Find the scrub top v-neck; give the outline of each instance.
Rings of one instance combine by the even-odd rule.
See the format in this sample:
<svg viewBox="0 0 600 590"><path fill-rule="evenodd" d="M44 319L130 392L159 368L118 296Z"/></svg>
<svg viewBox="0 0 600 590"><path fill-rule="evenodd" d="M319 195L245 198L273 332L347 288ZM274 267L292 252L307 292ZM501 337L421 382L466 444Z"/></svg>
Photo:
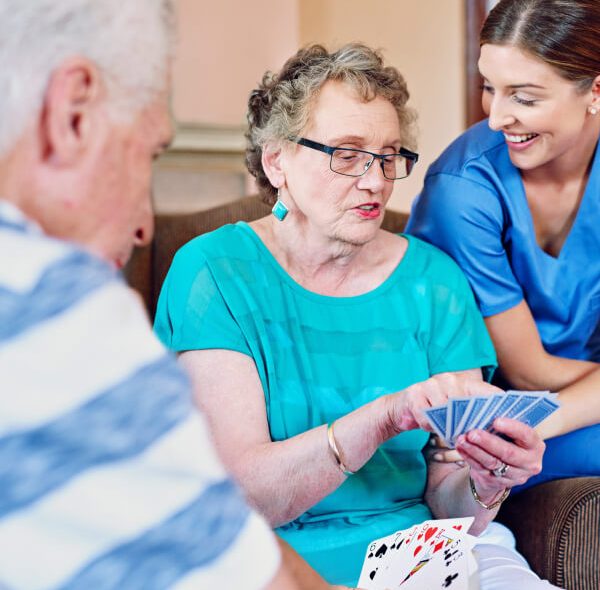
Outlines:
<svg viewBox="0 0 600 590"><path fill-rule="evenodd" d="M467 276L475 293L480 309L485 317L503 312L525 300L531 310L546 351L550 354L570 358L600 362L600 149L596 149L587 185L570 231L558 256L551 256L539 247L519 170L511 162L503 134L490 130L486 120L473 127L455 141L428 170L423 190L414 203L407 231L441 248L454 258Z"/></svg>

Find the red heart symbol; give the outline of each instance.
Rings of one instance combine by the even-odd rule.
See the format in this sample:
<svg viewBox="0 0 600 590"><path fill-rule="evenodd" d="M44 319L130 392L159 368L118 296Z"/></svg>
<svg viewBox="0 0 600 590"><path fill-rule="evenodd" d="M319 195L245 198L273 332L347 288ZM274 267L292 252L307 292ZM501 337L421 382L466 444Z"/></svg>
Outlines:
<svg viewBox="0 0 600 590"><path fill-rule="evenodd" d="M438 528L436 527L430 527L425 533L425 541L427 541L437 532Z"/></svg>
<svg viewBox="0 0 600 590"><path fill-rule="evenodd" d="M421 551L422 547L422 545L420 545L416 547L414 551L413 556L415 556Z"/></svg>

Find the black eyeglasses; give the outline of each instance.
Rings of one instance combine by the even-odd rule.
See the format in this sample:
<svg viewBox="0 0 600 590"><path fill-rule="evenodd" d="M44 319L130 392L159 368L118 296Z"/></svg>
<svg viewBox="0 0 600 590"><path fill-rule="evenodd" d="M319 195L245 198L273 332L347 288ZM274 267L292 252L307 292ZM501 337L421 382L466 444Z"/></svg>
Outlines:
<svg viewBox="0 0 600 590"><path fill-rule="evenodd" d="M408 177L418 159L419 155L404 148L400 148L399 153L385 154L379 154L359 149L352 148L332 147L301 137L291 136L288 140L309 148L317 150L330 155L330 168L333 172L350 177L359 177L365 174L378 158L385 179L392 181Z"/></svg>

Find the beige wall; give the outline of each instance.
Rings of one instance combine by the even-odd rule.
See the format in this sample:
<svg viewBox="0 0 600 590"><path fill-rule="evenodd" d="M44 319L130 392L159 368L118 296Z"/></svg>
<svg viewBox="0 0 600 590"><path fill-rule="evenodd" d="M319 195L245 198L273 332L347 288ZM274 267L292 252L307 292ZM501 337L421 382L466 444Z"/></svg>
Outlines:
<svg viewBox="0 0 600 590"><path fill-rule="evenodd" d="M243 125L245 118L245 110L248 93L256 84L266 69L278 69L286 58L296 50L299 43L298 4L296 0L177 0L179 35L179 45L174 70L174 110L177 120L214 125Z"/></svg>
<svg viewBox="0 0 600 590"><path fill-rule="evenodd" d="M361 41L382 50L387 60L401 71L406 78L411 95L411 103L419 115L419 150L421 157L412 177L396 183L391 207L408 211L412 200L419 190L427 166L453 138L463 130L465 97L463 64L464 44L464 0L380 0L368 4L361 0L302 0L300 15L300 42L304 44L312 42L324 42L333 46L350 41Z"/></svg>
<svg viewBox="0 0 600 590"><path fill-rule="evenodd" d="M420 187L427 166L453 138L462 131L464 119L464 0L379 0L373 4L360 0L253 0L249 2L238 0L177 0L179 12L180 42L178 57L174 67L174 111L177 121L200 126L197 133L212 136L225 126L229 137L237 133L240 139L231 143L229 157L240 147L247 96L266 69L277 69L301 44L320 42L331 48L348 41L362 41L382 50L387 60L401 70L406 77L411 93L411 103L419 114L419 163L410 179L397 182L391 204L396 209L407 210ZM211 192L204 181L195 184L188 173L179 186L187 194L172 202L202 201L211 206L230 190L228 182ZM166 194L179 191L176 175L171 175L161 190Z"/></svg>

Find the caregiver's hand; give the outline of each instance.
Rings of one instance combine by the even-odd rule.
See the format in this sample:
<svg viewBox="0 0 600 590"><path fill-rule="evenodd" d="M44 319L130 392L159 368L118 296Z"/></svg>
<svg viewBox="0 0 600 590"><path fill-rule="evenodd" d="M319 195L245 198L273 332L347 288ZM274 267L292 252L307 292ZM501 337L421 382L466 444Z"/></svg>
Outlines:
<svg viewBox="0 0 600 590"><path fill-rule="evenodd" d="M470 472L477 491L480 496L487 499L497 496L500 491L524 483L531 477L541 471L543 454L545 445L538 433L532 428L517 420L506 418L496 418L493 427L500 434L504 434L510 441L488 431L475 429L459 436L456 442L457 451L470 468Z"/></svg>

